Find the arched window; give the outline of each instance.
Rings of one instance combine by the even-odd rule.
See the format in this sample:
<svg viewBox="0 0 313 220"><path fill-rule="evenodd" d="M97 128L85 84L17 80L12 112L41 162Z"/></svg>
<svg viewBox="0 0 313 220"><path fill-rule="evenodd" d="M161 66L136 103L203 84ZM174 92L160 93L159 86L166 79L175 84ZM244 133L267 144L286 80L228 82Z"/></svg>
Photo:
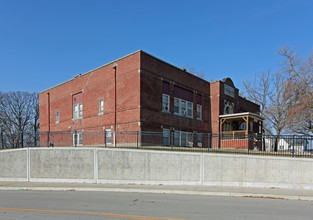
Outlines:
<svg viewBox="0 0 313 220"><path fill-rule="evenodd" d="M224 114L233 114L234 112L234 103L230 101L226 100L224 100Z"/></svg>

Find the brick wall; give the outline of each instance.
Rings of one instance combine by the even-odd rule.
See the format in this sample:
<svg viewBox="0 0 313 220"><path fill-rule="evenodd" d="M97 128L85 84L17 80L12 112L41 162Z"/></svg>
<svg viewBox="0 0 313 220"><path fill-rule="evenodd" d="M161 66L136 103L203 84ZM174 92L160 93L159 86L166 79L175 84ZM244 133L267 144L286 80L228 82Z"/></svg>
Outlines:
<svg viewBox="0 0 313 220"><path fill-rule="evenodd" d="M143 52L141 56L141 112L142 130L162 131L162 127L168 129L192 132L194 131L201 132L210 132L210 106L209 97L210 93L209 88L209 83L183 70L173 66L150 55ZM193 93L193 119L174 115L174 88L176 85ZM168 82L170 86L170 113L162 113L162 81ZM202 121L196 119L196 95L201 93L202 99Z"/></svg>
<svg viewBox="0 0 313 220"><path fill-rule="evenodd" d="M260 106L244 98L240 97L239 98L239 108L238 112L248 112L259 113L260 111Z"/></svg>
<svg viewBox="0 0 313 220"><path fill-rule="evenodd" d="M221 94L220 81L215 81L217 82L213 82L210 84L211 98L210 102L211 108L211 119L212 133L218 133L219 131L219 117L221 110L221 101L220 96Z"/></svg>
<svg viewBox="0 0 313 220"><path fill-rule="evenodd" d="M91 131L98 131L108 129L114 130L114 64L117 64L116 71L117 75L116 82L116 131L152 131L161 132L164 128L179 131L206 133L219 133L219 115L224 113L224 98L235 103L234 109L235 113L244 111L259 112L259 106L240 97L239 96L236 87L234 97L230 97L224 94L224 83L234 87L233 82L229 79L210 83L174 66L152 56L142 51L138 51L82 75L79 75L68 81L47 90L39 94L40 122L40 128L41 132L48 131L48 92L50 95L50 131L72 131L76 130ZM179 87L183 91L187 91L193 101L193 117L190 118L174 115L174 87ZM82 93L83 113L83 118L79 119L73 120L73 94ZM170 112L166 113L162 112L162 86L163 82L169 83L170 106ZM198 96L201 96L202 108L202 120L196 119ZM98 115L99 111L99 99L104 99L104 111L102 115ZM103 141L103 138L100 134L100 139L93 138L96 143ZM41 145L46 145L47 140L41 137ZM56 123L56 111L59 111L59 123ZM60 141L62 137L55 137Z"/></svg>
<svg viewBox="0 0 313 220"><path fill-rule="evenodd" d="M140 74L138 73L140 60L140 53L136 52L128 56L94 70L90 72L76 77L66 82L40 93L39 96L40 120L40 126L41 132L48 131L48 97L47 93L50 93L50 131L85 130L96 130L113 129L114 121L114 72L113 65L117 63L117 76L116 80L117 90L116 96L117 122L117 131L128 130L139 130L140 114ZM83 119L73 120L72 94L82 93L83 113ZM101 97L104 101L104 110L103 115L98 115L99 111L99 100ZM59 123L56 123L56 111L59 110L60 118Z"/></svg>

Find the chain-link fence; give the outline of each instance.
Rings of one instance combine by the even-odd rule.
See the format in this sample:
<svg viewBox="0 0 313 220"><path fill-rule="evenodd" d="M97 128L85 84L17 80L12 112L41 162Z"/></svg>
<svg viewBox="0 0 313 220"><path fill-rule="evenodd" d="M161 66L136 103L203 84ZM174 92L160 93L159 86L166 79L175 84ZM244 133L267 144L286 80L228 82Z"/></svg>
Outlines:
<svg viewBox="0 0 313 220"><path fill-rule="evenodd" d="M224 153L235 154L258 155L280 156L289 157L302 157L313 158L313 137L309 136L291 135L282 135L278 136L266 135L259 135L251 134L247 135L243 133L224 133L220 134L202 133L174 132L167 131L163 132L140 132L136 131L132 132L93 131L92 131L71 131L67 132L42 132L40 135L40 145L53 147L69 146L78 147L82 146L89 147L115 147L122 148L145 149L171 151L204 152L209 153Z"/></svg>
<svg viewBox="0 0 313 220"><path fill-rule="evenodd" d="M3 132L3 130L0 130L0 149L17 148L30 147L34 147L39 146L40 142L39 144L40 135L39 131L35 132L32 131L22 132L17 131Z"/></svg>

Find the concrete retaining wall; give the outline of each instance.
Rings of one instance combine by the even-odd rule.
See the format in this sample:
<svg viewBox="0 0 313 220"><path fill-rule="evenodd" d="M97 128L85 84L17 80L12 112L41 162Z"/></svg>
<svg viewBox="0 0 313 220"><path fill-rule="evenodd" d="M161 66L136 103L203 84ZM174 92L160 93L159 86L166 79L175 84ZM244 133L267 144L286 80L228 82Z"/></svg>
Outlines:
<svg viewBox="0 0 313 220"><path fill-rule="evenodd" d="M52 148L48 149L30 149L30 178L33 180L39 180L43 179L47 180L52 181L57 179L66 181L67 180L71 181L72 180L82 182L91 182L94 178L94 149L65 149Z"/></svg>
<svg viewBox="0 0 313 220"><path fill-rule="evenodd" d="M142 151L118 149L76 148L31 148L29 149L7 150L0 150L0 180L5 181L62 182L119 183L152 184L183 185L204 185L227 186L268 187L313 189L313 159L284 158L236 155L206 154L151 151Z"/></svg>
<svg viewBox="0 0 313 220"><path fill-rule="evenodd" d="M304 189L313 189L313 159L307 159L285 158L273 157L226 155L210 155L204 155L204 178L203 185L213 185L236 186L261 187L297 188Z"/></svg>
<svg viewBox="0 0 313 220"><path fill-rule="evenodd" d="M98 181L104 183L144 183L155 184L159 183L168 184L200 184L200 154L186 154L162 152L144 151L105 150L100 150L98 150Z"/></svg>
<svg viewBox="0 0 313 220"><path fill-rule="evenodd" d="M0 180L19 181L27 181L28 173L28 166L27 161L28 153L26 149L17 149L15 150L1 150L0 153Z"/></svg>

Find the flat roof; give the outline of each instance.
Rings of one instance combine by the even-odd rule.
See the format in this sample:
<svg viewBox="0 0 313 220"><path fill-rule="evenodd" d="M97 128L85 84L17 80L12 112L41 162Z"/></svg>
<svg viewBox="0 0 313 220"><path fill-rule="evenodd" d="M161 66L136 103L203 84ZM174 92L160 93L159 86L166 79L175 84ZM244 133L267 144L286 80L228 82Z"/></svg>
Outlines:
<svg viewBox="0 0 313 220"><path fill-rule="evenodd" d="M173 67L193 76L208 83L216 82L220 81L221 82L222 80L211 81L211 82L197 76L191 73L186 70L183 70L183 68L180 68L176 66L158 58L142 50L138 50L122 57L105 64L101 66L91 70L87 72L82 74L78 74L76 75L72 78L68 80L56 85L44 90L40 92L39 93L39 94L47 91L54 88L64 84L73 80L78 76L83 76L99 69L106 66L118 61L134 54L140 52L145 53L145 54L150 56L155 59Z"/></svg>
<svg viewBox="0 0 313 220"><path fill-rule="evenodd" d="M39 93L39 94L51 89L52 89L59 86L71 81L75 79L77 75L81 76L86 75L94 71L111 64L120 60L127 57L139 52L145 52L141 50L138 50L122 57L105 64L101 66L91 70L87 72L82 74L78 74L76 75L72 78L68 80L54 86L44 90L40 92Z"/></svg>
<svg viewBox="0 0 313 220"><path fill-rule="evenodd" d="M244 112L242 113L236 113L232 114L220 115L219 118L222 119L233 119L241 117L245 117L248 116L255 119L262 120L263 122L264 118L258 114L250 112Z"/></svg>

